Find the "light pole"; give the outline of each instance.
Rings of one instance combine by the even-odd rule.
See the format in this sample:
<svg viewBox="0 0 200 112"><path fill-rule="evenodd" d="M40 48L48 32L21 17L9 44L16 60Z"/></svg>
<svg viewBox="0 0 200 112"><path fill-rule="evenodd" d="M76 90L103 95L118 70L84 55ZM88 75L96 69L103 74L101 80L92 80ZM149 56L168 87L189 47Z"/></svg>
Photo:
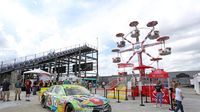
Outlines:
<svg viewBox="0 0 200 112"><path fill-rule="evenodd" d="M133 53L130 57L126 63L129 64L129 63L136 53L138 57L138 67L134 67L134 70L139 70L139 91L141 98L141 102L140 106L144 106L143 102L142 93L142 86L143 86L142 82L143 78L145 75L145 69L149 68L153 68L152 67L143 65L142 54L143 53L152 58L152 59L156 59L148 53L146 52L145 48L161 44L164 46L160 49L159 50L159 54L163 56L164 55L172 54L171 53L171 48L165 46L165 41L170 38L167 36L160 37L159 32L158 30L155 30L155 26L159 23L156 21L152 21L147 23L147 29L151 29L150 30L142 41L140 41L140 30L144 28L138 28L139 21L134 21L129 24L130 27L134 27L132 28L134 29L127 34L120 33L116 34L116 37L123 39L119 42L117 42L117 49L113 49L112 52L116 52L119 54L119 53L130 52L132 51ZM118 57L113 58L113 63L120 63L121 61L121 57L117 56ZM157 41L149 44L145 44L145 43L147 39L151 40L155 40ZM126 46L126 42L127 42L131 45L130 48L124 49L120 49L123 48ZM131 36L135 41L131 41L127 38L130 34Z"/></svg>

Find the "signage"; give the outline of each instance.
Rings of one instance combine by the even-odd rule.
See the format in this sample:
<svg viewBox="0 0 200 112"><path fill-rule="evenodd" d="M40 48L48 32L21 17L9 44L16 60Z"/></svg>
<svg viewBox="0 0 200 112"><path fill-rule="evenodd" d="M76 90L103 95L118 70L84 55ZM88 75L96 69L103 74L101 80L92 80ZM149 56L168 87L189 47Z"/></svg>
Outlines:
<svg viewBox="0 0 200 112"><path fill-rule="evenodd" d="M170 103L169 98L169 94L168 89L162 89L163 96L162 101L163 104L169 104ZM150 95L151 99L151 102L154 103L156 102L156 90L154 89L151 93L151 97Z"/></svg>
<svg viewBox="0 0 200 112"><path fill-rule="evenodd" d="M93 69L93 62L88 62L90 63L84 63L80 64L80 67L79 64L74 64L73 67L73 72L75 72L76 70L76 72L80 70L81 71L92 71Z"/></svg>
<svg viewBox="0 0 200 112"><path fill-rule="evenodd" d="M135 43L134 46L134 51L137 53L141 53L142 51L142 44L140 43Z"/></svg>
<svg viewBox="0 0 200 112"><path fill-rule="evenodd" d="M118 65L118 69L119 68L131 67L135 66L133 64L129 63L119 63Z"/></svg>

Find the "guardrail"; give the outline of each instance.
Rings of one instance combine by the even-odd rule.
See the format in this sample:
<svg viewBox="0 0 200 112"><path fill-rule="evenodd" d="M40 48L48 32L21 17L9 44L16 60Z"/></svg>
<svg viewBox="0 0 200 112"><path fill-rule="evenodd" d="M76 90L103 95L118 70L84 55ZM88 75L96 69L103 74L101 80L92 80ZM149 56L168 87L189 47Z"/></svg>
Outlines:
<svg viewBox="0 0 200 112"><path fill-rule="evenodd" d="M111 81L109 81L111 82L107 84L106 87L109 88L113 89L117 87L117 86L121 84L126 83L127 79L126 81L126 77L118 76L120 77L117 77Z"/></svg>
<svg viewBox="0 0 200 112"><path fill-rule="evenodd" d="M126 101L127 99L128 101L128 92L134 93L133 92L135 91L131 89L120 90L120 89L105 88L95 88L94 90L94 94L97 94L97 91L103 91L103 96L107 98L108 98L108 92L111 91L113 92L113 97L114 95L113 99L117 99L117 103L118 103L122 102L120 100L120 96L124 95ZM135 100L135 96L133 94L132 96L131 94L132 100ZM120 94L120 92L125 92L125 94Z"/></svg>

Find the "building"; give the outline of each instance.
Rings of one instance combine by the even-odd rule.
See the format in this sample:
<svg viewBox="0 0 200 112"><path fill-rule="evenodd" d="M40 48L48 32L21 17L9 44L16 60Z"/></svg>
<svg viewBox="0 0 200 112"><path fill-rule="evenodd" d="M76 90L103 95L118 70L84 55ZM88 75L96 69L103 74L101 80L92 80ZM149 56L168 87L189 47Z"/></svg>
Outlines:
<svg viewBox="0 0 200 112"><path fill-rule="evenodd" d="M178 71L176 72L168 72L170 76L170 81L174 80L181 83L181 85L189 87L191 86L190 79L193 79L193 76L198 73L200 73L200 71ZM114 79L120 76L116 75L112 75L114 76L100 76L99 79L99 83L104 82L106 82L106 84L110 82ZM126 75L127 79L130 79L131 75L127 75L127 77ZM139 76L138 74L135 76Z"/></svg>

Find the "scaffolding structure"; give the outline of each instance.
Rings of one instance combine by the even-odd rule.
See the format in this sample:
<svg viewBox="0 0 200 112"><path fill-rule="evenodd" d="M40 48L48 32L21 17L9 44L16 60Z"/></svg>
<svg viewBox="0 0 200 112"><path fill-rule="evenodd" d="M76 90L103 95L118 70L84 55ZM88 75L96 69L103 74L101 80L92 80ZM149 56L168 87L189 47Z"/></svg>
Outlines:
<svg viewBox="0 0 200 112"><path fill-rule="evenodd" d="M55 74L57 74L57 79L58 81L59 77L65 75L65 76L74 75L78 77L86 77L90 76L95 77L98 79L99 75L98 74L98 51L95 47L88 44L84 44L82 45L77 45L69 47L41 53L27 56L6 61L1 61L0 70L0 79L5 76L10 74L11 76L11 72L16 71L20 71L20 75L21 74L25 71L32 69L39 68L48 72Z"/></svg>

